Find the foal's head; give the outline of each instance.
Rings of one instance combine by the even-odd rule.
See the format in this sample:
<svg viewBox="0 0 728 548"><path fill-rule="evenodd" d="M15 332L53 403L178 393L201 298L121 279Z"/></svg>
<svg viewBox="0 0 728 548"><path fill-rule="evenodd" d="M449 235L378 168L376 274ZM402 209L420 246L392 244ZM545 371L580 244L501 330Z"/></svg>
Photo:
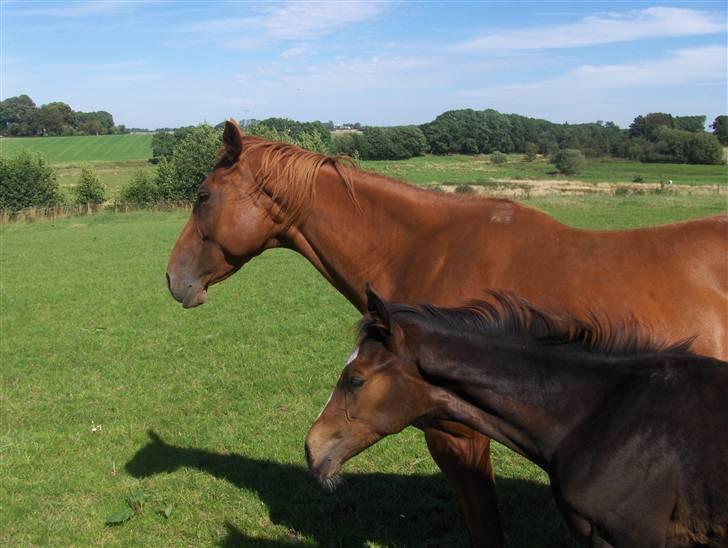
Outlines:
<svg viewBox="0 0 728 548"><path fill-rule="evenodd" d="M422 423L444 408L445 392L428 384L419 371L416 359L409 349L417 337L417 328L397 323L388 307L371 289L367 289L368 313L362 323L362 332L357 346L352 353L328 402L309 431L306 442L306 455L310 471L324 484L338 472L343 463L387 435L398 433L409 425Z"/></svg>

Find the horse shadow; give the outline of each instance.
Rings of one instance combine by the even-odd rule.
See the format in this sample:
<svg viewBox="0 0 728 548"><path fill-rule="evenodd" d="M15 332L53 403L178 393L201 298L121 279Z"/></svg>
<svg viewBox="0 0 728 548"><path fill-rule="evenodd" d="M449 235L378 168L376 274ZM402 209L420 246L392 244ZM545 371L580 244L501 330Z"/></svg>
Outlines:
<svg viewBox="0 0 728 548"><path fill-rule="evenodd" d="M468 543L463 519L450 488L442 475L408 475L377 473L344 474L345 482L333 493L325 493L304 467L251 458L242 455L214 453L203 449L182 447L166 443L155 432L149 431L150 441L138 451L125 466L128 473L138 479L162 473L171 473L181 468L194 468L228 481L239 488L253 490L267 506L271 521L296 533L312 538L318 546L364 546L371 542L387 546L462 546ZM510 547L533 547L535 538L542 547L562 547L574 545L553 502L549 487L520 479L503 478L498 480L499 503L502 511L506 538ZM229 520L225 525L228 531L221 546L266 547L292 547L305 545L296 541L272 541L249 536Z"/></svg>

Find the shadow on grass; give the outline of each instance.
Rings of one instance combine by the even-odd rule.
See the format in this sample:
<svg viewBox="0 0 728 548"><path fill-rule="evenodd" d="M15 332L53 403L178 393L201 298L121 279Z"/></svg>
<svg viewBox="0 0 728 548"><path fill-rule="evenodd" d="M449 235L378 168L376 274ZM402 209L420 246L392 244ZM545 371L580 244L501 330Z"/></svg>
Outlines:
<svg viewBox="0 0 728 548"><path fill-rule="evenodd" d="M305 545L294 538L298 535L309 537L319 546L363 546L369 541L388 546L462 546L468 543L462 518L449 486L441 475L345 474L345 482L333 493L325 493L304 467L250 458L240 455L215 453L201 449L181 447L167 444L154 432L149 432L150 442L139 450L125 468L133 477L142 478L161 473L170 473L180 468L194 468L230 482L239 488L254 490L268 508L271 521L292 531L292 541L271 541L248 536L233 523L226 522L228 533L221 545L226 546L287 547ZM509 547L564 547L573 544L553 503L549 487L519 479L498 479L499 500Z"/></svg>

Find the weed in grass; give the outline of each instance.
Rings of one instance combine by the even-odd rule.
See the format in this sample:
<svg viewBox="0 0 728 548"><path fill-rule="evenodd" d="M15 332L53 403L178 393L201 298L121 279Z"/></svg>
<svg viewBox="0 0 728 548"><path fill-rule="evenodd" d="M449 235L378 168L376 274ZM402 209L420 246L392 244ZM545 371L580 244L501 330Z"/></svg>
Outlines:
<svg viewBox="0 0 728 548"><path fill-rule="evenodd" d="M460 184L455 187L454 191L455 193L466 194L470 194L475 192L474 188L470 185L462 184Z"/></svg>

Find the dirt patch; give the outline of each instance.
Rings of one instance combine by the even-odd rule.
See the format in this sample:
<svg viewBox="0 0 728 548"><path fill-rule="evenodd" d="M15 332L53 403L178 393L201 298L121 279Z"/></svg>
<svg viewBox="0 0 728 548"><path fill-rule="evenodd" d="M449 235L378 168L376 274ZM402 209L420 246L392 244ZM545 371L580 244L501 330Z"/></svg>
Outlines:
<svg viewBox="0 0 728 548"><path fill-rule="evenodd" d="M573 195L578 196L599 194L620 195L663 194L692 195L702 195L711 194L728 196L728 185L676 185L653 183L618 183L574 181L495 179L490 183L483 185L475 184L469 185L476 193L485 195L512 198L537 197L552 195ZM442 185L441 189L447 192L455 192L456 185Z"/></svg>

